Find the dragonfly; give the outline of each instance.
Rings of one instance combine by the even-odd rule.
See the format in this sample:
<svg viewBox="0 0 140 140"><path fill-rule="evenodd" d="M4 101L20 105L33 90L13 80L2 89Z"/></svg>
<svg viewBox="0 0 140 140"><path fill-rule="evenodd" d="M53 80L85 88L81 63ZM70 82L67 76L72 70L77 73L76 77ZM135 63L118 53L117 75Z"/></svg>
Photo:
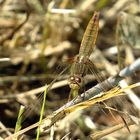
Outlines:
<svg viewBox="0 0 140 140"><path fill-rule="evenodd" d="M68 80L69 82L69 86L71 89L71 94L74 91L79 91L83 85L84 83L84 78L86 75L88 71L89 71L95 75L97 81L100 82L104 81L104 79L100 72L100 75L99 72L94 63L90 60L90 56L93 51L95 47L96 42L99 30L99 12L94 12L94 13L87 26L84 34L82 39L80 47L79 52L74 58L73 62L70 69L70 75ZM107 86L110 87L112 87L110 83L108 82L101 86L101 88L104 92L107 88Z"/></svg>
<svg viewBox="0 0 140 140"><path fill-rule="evenodd" d="M89 67L90 69L89 65L90 67L92 63L89 58L95 46L96 41L98 33L99 27L99 12L94 12L94 13L88 24L84 34L83 37L80 47L79 54L76 56L75 57L72 65L71 65L69 81L69 85L71 89L75 90L79 90L83 84L83 78L86 74Z"/></svg>
<svg viewBox="0 0 140 140"><path fill-rule="evenodd" d="M73 58L72 63L70 67L70 75L68 79L68 83L71 90L72 91L79 91L83 85L84 83L84 78L89 70L94 74L98 82L99 81L103 81L102 77L99 74L96 67L95 66L90 59L90 56L93 51L94 47L95 49L95 44L97 39L99 28L99 12L94 12L94 13L88 24L82 39L79 51L79 53ZM59 74L58 74L57 78L51 82L51 84L46 88L46 92L44 92L44 103L45 105L46 95L56 81L58 77L64 73L68 68L66 68ZM40 101L37 101L37 105L39 102ZM28 114L29 116L29 112L27 110ZM40 98L42 98L41 95ZM43 99L38 99L41 100ZM44 106L43 109L44 111Z"/></svg>

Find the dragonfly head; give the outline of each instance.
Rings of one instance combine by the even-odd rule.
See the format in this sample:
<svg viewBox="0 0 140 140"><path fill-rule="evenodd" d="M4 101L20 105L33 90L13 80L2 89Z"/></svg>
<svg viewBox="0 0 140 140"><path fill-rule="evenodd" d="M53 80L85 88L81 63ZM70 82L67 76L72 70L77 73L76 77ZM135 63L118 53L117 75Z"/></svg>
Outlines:
<svg viewBox="0 0 140 140"><path fill-rule="evenodd" d="M69 85L71 89L76 89L76 90L80 89L82 83L82 79L80 77L73 75L75 76L70 76L69 81Z"/></svg>

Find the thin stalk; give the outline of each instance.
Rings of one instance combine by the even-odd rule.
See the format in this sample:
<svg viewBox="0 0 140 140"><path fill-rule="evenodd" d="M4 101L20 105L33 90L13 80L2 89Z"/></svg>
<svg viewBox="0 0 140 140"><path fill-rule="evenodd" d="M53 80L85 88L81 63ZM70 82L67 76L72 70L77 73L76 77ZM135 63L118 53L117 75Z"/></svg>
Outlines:
<svg viewBox="0 0 140 140"><path fill-rule="evenodd" d="M43 101L40 114L39 125L37 129L37 133L36 140L39 140L40 132L40 126L42 123L44 111L46 102L47 88L45 88L44 94Z"/></svg>
<svg viewBox="0 0 140 140"><path fill-rule="evenodd" d="M21 105L20 108L18 115L18 116L15 129L15 133L16 133L21 130L22 125L21 127L21 125L23 117L22 115L25 110L25 107ZM17 140L18 138L19 137L15 137L14 140Z"/></svg>

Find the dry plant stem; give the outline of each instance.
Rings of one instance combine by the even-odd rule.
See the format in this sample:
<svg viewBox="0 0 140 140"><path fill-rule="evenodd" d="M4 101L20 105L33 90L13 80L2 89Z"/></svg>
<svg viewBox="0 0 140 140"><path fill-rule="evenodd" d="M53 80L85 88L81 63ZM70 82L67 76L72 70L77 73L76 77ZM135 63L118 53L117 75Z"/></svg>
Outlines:
<svg viewBox="0 0 140 140"><path fill-rule="evenodd" d="M8 19L8 20L0 17L0 27L4 27L3 26L6 28L13 28L15 26L16 22L14 19Z"/></svg>
<svg viewBox="0 0 140 140"><path fill-rule="evenodd" d="M53 10L52 8L50 12L52 13L56 13L59 14L57 13L64 14L72 14L76 13L76 11L72 9L59 9L53 8Z"/></svg>
<svg viewBox="0 0 140 140"><path fill-rule="evenodd" d="M123 46L127 49L125 49L126 56L125 63L127 64L131 64L135 59L134 54L132 50L132 47L128 45L125 46L127 47Z"/></svg>
<svg viewBox="0 0 140 140"><path fill-rule="evenodd" d="M129 76L135 72L136 71L140 70L140 58L139 58L135 60L130 66L126 67L122 70L119 72L119 76L121 77L125 77Z"/></svg>
<svg viewBox="0 0 140 140"><path fill-rule="evenodd" d="M25 63L18 72L17 74L17 78L13 83L11 87L11 88L14 92L15 88L16 90L19 83L19 80L21 75L25 75L24 74L26 71L28 64L29 63Z"/></svg>
<svg viewBox="0 0 140 140"><path fill-rule="evenodd" d="M24 52L24 54L23 52L21 56L17 55L19 54L13 54L15 55L11 58L11 62L14 62L12 63L17 64L21 62L24 62L25 58L28 58L30 62L31 61L36 60L41 54L42 56L42 49L39 48L42 48L42 43L39 43L36 45L38 49L33 50ZM67 41L63 41L62 43L58 44L55 48L51 46L45 46L46 49L44 50L43 54L44 56L48 56L60 53L71 48L71 44ZM20 56L20 60L19 58Z"/></svg>
<svg viewBox="0 0 140 140"><path fill-rule="evenodd" d="M54 125L51 126L50 136L50 140L54 140Z"/></svg>
<svg viewBox="0 0 140 140"><path fill-rule="evenodd" d="M26 23L29 17L29 13L27 13L26 16L25 20L20 24L12 30L11 30L5 34L0 37L0 44L1 44L6 40L12 37L14 34L16 32Z"/></svg>
<svg viewBox="0 0 140 140"><path fill-rule="evenodd" d="M119 130L125 127L125 125L126 124L123 123L119 124L110 128L108 128L102 131L94 132L94 133L90 135L90 138L93 140L97 140L107 135ZM127 125L130 125L128 126L133 125L134 125L134 122L128 122Z"/></svg>
<svg viewBox="0 0 140 140"><path fill-rule="evenodd" d="M0 97L1 100L2 98L5 99L20 98L18 99L22 98L34 95L44 91L46 87L46 86L47 85L40 87L29 91L23 92L19 94L19 93L6 96ZM58 88L63 86L68 85L68 81L66 80L62 80L64 81L55 82L52 87L51 89L53 89ZM50 85L47 86L48 88Z"/></svg>
<svg viewBox="0 0 140 140"><path fill-rule="evenodd" d="M0 62L10 62L10 58L0 58Z"/></svg>
<svg viewBox="0 0 140 140"><path fill-rule="evenodd" d="M3 125L1 121L0 123L0 127L4 132L5 130L6 134L10 136L11 135L11 131L10 133L5 126L4 127L4 123Z"/></svg>
<svg viewBox="0 0 140 140"><path fill-rule="evenodd" d="M62 136L61 140L65 140L65 138L67 138L69 136L71 132L67 133L63 138Z"/></svg>
<svg viewBox="0 0 140 140"><path fill-rule="evenodd" d="M42 80L46 79L46 75L45 74L41 74L39 75L35 75L27 76L21 75L19 79L19 82L26 82L38 80L41 80L44 79ZM5 77L1 77L0 80L0 85L4 84L8 82L12 82L16 80L17 78L17 76L3 76Z"/></svg>
<svg viewBox="0 0 140 140"><path fill-rule="evenodd" d="M84 1L80 4L80 6L77 8L78 9L77 11L78 11L78 13L80 13L85 11L88 10L91 5L93 5L93 3L95 2L95 0L86 0L86 1ZM80 10L79 9L80 9Z"/></svg>
<svg viewBox="0 0 140 140"><path fill-rule="evenodd" d="M33 1L29 1L29 5L30 3L36 11L36 12L40 13L40 14L45 12L39 0L35 0Z"/></svg>
<svg viewBox="0 0 140 140"><path fill-rule="evenodd" d="M0 99L0 104L10 103L9 102L9 100L7 99Z"/></svg>
<svg viewBox="0 0 140 140"><path fill-rule="evenodd" d="M130 89L129 88L126 92L127 95L133 103L137 108L138 109L140 110L140 101L139 97L135 95L133 91ZM124 81L126 80L122 80L120 83L120 86L123 88L127 87L129 85Z"/></svg>
<svg viewBox="0 0 140 140"><path fill-rule="evenodd" d="M122 88L122 89L118 87L112 88L114 89L109 90L106 92L100 92L100 94L98 94L92 97L88 100L81 102L72 106L68 107L64 109L65 113L71 113L71 112L83 109L95 104L96 103L102 102L106 100L116 96L125 95L124 91L126 91L126 90L134 88L140 86L140 82L129 86L125 88Z"/></svg>
<svg viewBox="0 0 140 140"><path fill-rule="evenodd" d="M117 14L122 8L122 6L123 8L125 4L125 6L133 2L133 0L125 0L121 1L123 0L120 0L116 1L116 2L113 6L113 7L106 11L104 14L106 17L106 18L111 19L111 17L115 18Z"/></svg>

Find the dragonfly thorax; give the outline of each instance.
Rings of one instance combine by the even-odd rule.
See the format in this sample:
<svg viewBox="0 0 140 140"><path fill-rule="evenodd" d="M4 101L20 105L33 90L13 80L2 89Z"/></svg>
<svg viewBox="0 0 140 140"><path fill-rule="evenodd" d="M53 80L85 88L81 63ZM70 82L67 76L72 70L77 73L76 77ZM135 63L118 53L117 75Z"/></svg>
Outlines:
<svg viewBox="0 0 140 140"><path fill-rule="evenodd" d="M76 89L76 90L80 89L82 83L82 79L79 77L75 75L71 76L70 75L69 81L69 85L71 89Z"/></svg>
<svg viewBox="0 0 140 140"><path fill-rule="evenodd" d="M83 81L83 77L84 77L87 70L86 67L87 61L88 63L88 58L84 56L77 55L74 60L73 65L72 63L71 70L70 69L71 76L69 78L69 85L71 89L80 89L82 87Z"/></svg>
<svg viewBox="0 0 140 140"><path fill-rule="evenodd" d="M77 55L75 58L75 62L80 64L81 62L82 65L87 63L89 59L88 57L83 55L81 56Z"/></svg>

